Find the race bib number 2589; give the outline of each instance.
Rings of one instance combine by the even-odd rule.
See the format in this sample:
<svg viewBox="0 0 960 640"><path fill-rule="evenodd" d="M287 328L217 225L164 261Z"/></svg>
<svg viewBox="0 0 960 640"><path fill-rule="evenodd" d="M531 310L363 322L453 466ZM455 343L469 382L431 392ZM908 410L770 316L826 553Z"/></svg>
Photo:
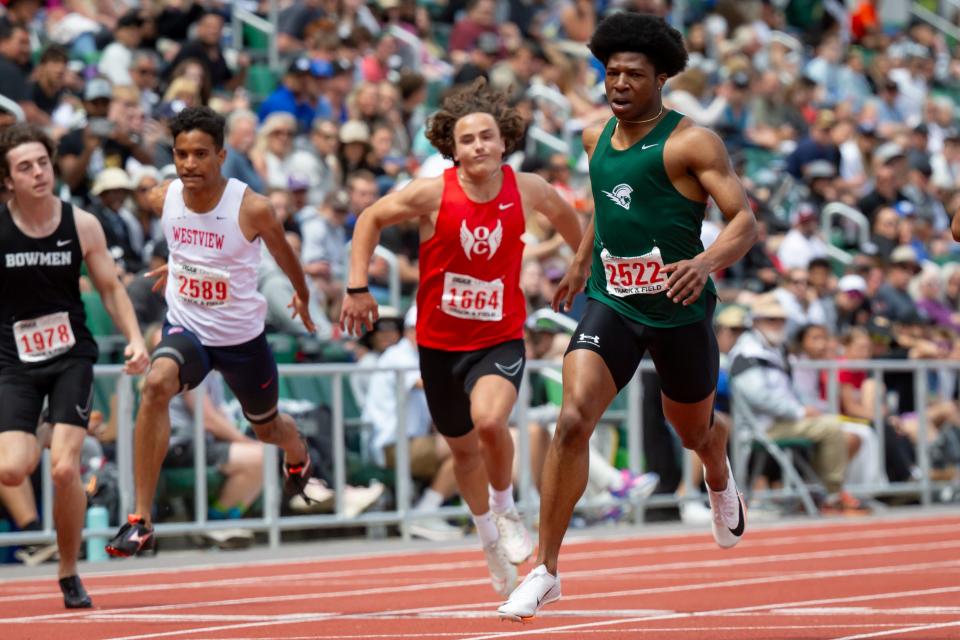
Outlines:
<svg viewBox="0 0 960 640"><path fill-rule="evenodd" d="M178 297L185 302L210 307L223 306L229 303L229 272L223 270L189 264L174 264L171 269Z"/></svg>

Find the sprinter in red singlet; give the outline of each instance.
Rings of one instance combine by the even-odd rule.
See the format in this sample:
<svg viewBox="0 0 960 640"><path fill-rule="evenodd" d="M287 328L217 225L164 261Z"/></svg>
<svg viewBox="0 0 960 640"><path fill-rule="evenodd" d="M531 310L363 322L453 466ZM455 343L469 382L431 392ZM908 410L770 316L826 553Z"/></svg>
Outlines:
<svg viewBox="0 0 960 640"><path fill-rule="evenodd" d="M471 510L485 554L494 589L506 597L517 581L517 567L532 554L533 543L514 506L511 481L514 451L507 424L517 396L524 364L523 329L526 303L519 285L526 215L538 211L545 215L574 250L582 236L576 213L556 190L536 174L516 173L501 160L516 147L524 129L520 116L506 105L506 97L479 81L450 95L430 121L426 135L436 148L456 164L439 177L415 180L404 189L384 197L360 215L354 232L347 292L341 315L341 326L351 334L376 321L377 303L367 290L367 267L383 228L407 220L420 220L420 285L417 297L417 337L424 388L433 421L453 452L459 491Z"/></svg>

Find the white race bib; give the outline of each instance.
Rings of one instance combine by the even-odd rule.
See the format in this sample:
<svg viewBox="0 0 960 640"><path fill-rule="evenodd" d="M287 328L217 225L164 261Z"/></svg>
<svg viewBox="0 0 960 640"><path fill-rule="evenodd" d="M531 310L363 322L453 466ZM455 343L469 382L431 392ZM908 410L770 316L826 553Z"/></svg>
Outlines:
<svg viewBox="0 0 960 640"><path fill-rule="evenodd" d="M13 326L13 331L18 351L19 359L25 363L43 362L57 356L71 349L76 343L68 312L58 312L28 320L17 321Z"/></svg>
<svg viewBox="0 0 960 640"><path fill-rule="evenodd" d="M502 281L498 280L490 282L481 280L465 275L448 272L445 275L441 307L442 311L452 316L465 319L496 322L501 320L503 316L503 300L504 286Z"/></svg>
<svg viewBox="0 0 960 640"><path fill-rule="evenodd" d="M171 263L171 272L174 279L173 285L177 295L182 301L209 307L226 306L229 301L229 284L230 276L229 272L218 269L188 264L177 264Z"/></svg>
<svg viewBox="0 0 960 640"><path fill-rule="evenodd" d="M645 295L661 293L666 289L667 275L660 273L664 266L659 247L654 247L650 252L642 256L623 258L611 255L605 247L601 253L601 259L604 267L607 292L611 295L622 298L628 296L641 294Z"/></svg>

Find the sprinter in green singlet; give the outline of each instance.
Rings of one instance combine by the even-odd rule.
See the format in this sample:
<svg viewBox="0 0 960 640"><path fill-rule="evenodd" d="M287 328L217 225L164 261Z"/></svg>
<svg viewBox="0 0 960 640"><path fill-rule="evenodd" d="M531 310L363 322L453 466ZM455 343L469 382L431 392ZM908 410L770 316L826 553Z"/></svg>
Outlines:
<svg viewBox="0 0 960 640"><path fill-rule="evenodd" d="M560 546L575 505L585 489L588 469L588 442L596 424L614 397L632 378L644 353L649 350L661 380L663 410L687 449L695 451L704 464L713 517L713 535L721 548L733 547L745 532L744 503L735 485L726 454L727 431L712 419L720 354L711 323L717 295L709 274L737 262L757 240L756 221L720 138L679 113L664 108L660 97L665 82L684 68L688 59L680 33L655 16L620 12L602 20L591 40L589 49L605 65L607 98L614 115L604 126L584 131L584 146L589 156L595 214L571 267L559 286L553 306L569 305L586 284L588 304L563 361L563 404L542 474L538 565L498 610L502 618L519 621L533 617L539 607L561 598L557 567ZM705 251L699 239L707 198L713 198L728 223L711 248Z"/></svg>

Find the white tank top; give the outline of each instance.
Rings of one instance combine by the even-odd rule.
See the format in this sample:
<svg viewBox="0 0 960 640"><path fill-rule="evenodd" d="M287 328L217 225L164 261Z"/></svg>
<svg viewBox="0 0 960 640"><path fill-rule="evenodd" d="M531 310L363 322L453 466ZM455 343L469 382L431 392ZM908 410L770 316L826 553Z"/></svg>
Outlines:
<svg viewBox="0 0 960 640"><path fill-rule="evenodd" d="M252 243L245 238L239 224L239 215L246 183L230 178L219 202L212 211L197 214L186 207L183 198L183 184L178 178L169 185L163 206L162 225L169 248L169 271L166 288L167 320L170 324L184 327L198 336L203 345L216 347L237 345L250 341L264 331L267 303L257 289L257 273L261 255L261 241L258 236Z"/></svg>

